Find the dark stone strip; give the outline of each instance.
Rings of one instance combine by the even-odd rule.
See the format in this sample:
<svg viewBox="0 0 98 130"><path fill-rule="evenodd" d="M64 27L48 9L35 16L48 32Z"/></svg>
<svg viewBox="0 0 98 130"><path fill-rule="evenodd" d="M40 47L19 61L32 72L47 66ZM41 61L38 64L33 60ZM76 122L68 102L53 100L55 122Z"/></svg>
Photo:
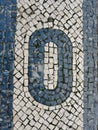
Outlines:
<svg viewBox="0 0 98 130"><path fill-rule="evenodd" d="M12 108L13 110L13 87L14 89L13 82L13 78L14 54L15 35L16 27L16 0L0 0L0 130L11 130L13 127L12 119L13 117Z"/></svg>

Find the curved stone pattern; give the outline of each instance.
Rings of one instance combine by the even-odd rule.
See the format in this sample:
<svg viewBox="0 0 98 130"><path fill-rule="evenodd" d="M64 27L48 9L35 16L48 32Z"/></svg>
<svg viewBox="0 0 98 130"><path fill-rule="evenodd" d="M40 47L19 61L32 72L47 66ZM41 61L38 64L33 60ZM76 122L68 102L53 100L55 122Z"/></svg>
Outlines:
<svg viewBox="0 0 98 130"><path fill-rule="evenodd" d="M45 104L43 105L54 106L60 104L66 100L70 95L72 88L72 82L73 84L72 78L73 80L72 67L73 63L72 61L73 57L72 48L72 43L71 43L69 38L68 37L63 31L56 29L51 29L47 28L45 29L41 29L37 31L36 30L30 38L29 47L29 67L28 72L29 70L29 86L28 84L30 94L32 95L34 99L40 103ZM58 65L59 67L58 72L58 76L57 87L53 90L46 89L44 85L44 73L43 69L39 69L44 67L44 48L47 42L48 43L51 42L52 42L56 44L58 48Z"/></svg>
<svg viewBox="0 0 98 130"><path fill-rule="evenodd" d="M84 64L83 43L82 38L83 40L83 12L82 8L83 4L83 0L57 0L59 1L53 0L17 0L17 29L15 37L16 42L15 43L15 60L14 81L14 85L13 110L13 116L14 130L83 130L83 95L84 83L83 85L84 77ZM43 35L40 37L44 38L46 36L51 38L55 35L48 33L48 29L55 31L60 30L64 34L65 39L72 42L66 42L61 36L57 37L58 41L61 41L58 48L59 49L63 42L61 40L64 40L66 44L64 48L68 53L71 52L71 57L73 57L72 61L66 61L66 59L71 59L66 56L65 61L67 69L69 68L69 63L73 62L71 65L72 71L70 71L73 75L73 82L69 81L69 77L64 80L66 84L71 83L71 85L66 85L66 89L70 88L71 94L70 92L67 92L62 99L60 97L61 103L58 102L58 105L54 105L55 103L47 105L40 103L43 100L37 101L32 96L32 92L29 92L34 86L32 83L30 88L29 84L30 82L28 76L28 65L30 68L31 62L29 58L31 54L31 60L34 55L32 56L30 51L29 45L33 47L33 42L36 43L36 39L41 46L42 44L37 36L37 32L42 30L46 30L47 35ZM44 55L42 59L39 63L40 63L44 66L41 62L44 62ZM46 38L44 44L48 43L50 42L49 38L47 42ZM62 56L64 51L63 51L57 56ZM58 57L58 63L62 57ZM58 78L58 84L61 79L63 78ZM41 32L38 36L45 33ZM39 50L44 53L44 46L43 50ZM70 94L70 95L67 99L67 94ZM33 38L32 34L36 34ZM59 42L55 42L56 46ZM35 39L36 36L35 42L31 39ZM68 74L65 70L66 76ZM45 77L42 75L41 79ZM46 89L45 90L50 91L52 90ZM30 44L30 39L32 41ZM68 88L67 86L72 86ZM60 68L59 71L60 73ZM43 83L45 82L40 82ZM64 103L63 101L64 98ZM37 72L38 75L38 71Z"/></svg>

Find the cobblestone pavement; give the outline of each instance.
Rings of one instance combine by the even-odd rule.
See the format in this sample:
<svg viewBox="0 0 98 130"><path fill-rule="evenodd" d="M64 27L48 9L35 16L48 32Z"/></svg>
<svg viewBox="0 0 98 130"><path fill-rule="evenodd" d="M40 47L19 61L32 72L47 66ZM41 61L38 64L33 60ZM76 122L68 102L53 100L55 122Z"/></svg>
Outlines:
<svg viewBox="0 0 98 130"><path fill-rule="evenodd" d="M15 39L16 39L15 48L15 65L16 67L14 73L14 103L13 108L14 106L13 114L14 130L23 130L21 129L30 130L61 130L59 129L66 130L82 130L83 128L83 70L84 72L83 65L83 46L82 42L83 34L83 26L82 24L83 20L82 1L77 0L72 2L73 1L49 1L51 0L45 1L42 0L38 1L18 1L17 2L18 13L17 11L17 29ZM48 58L45 58L46 54L48 55L43 47L47 47L48 44L57 46L57 50L56 57L58 57L58 67L56 67L57 70L57 77L55 76L57 82L54 90L49 83L48 84L48 89L45 85L45 83L49 82L48 78L52 77L55 70L54 66L51 70L45 65L49 65L51 62L55 67L57 63L55 64L53 58L51 58L51 54ZM45 71L45 66L47 69L46 73ZM45 81L45 73L47 77ZM50 51L54 51L54 48ZM47 75L47 70L49 73ZM52 84L56 82L53 81Z"/></svg>
<svg viewBox="0 0 98 130"><path fill-rule="evenodd" d="M95 103L96 89L95 80L96 74L95 70L96 62L96 56L95 52L96 48L96 40L94 36L95 32L95 8L96 1L90 0L22 0L17 0L17 4L15 0L0 0L0 68L1 71L0 78L0 130L68 130L96 130L97 123L95 113L96 107Z"/></svg>

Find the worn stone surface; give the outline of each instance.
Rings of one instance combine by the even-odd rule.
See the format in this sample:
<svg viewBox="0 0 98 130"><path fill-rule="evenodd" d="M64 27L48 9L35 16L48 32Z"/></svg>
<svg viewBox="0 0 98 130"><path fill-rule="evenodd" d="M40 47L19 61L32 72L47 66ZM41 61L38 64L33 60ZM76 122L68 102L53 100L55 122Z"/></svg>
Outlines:
<svg viewBox="0 0 98 130"><path fill-rule="evenodd" d="M13 105L13 88L14 90L13 81L13 77L14 59L14 47L15 39L16 21L16 0L12 0L6 1L4 0L0 0L0 130L11 130L13 126L13 111L12 113Z"/></svg>
<svg viewBox="0 0 98 130"><path fill-rule="evenodd" d="M97 130L98 128L98 122L97 117L98 117L96 113L97 113L97 105L96 100L98 92L97 91L97 86L96 77L97 77L96 73L98 68L96 63L97 61L97 53L98 49L96 45L97 44L96 40L96 11L95 13L96 7L96 0L94 1L89 1L84 0L83 8L84 12L83 17L84 40L83 45L84 43L84 71L85 69L84 78L84 130Z"/></svg>
<svg viewBox="0 0 98 130"><path fill-rule="evenodd" d="M83 87L84 89L83 81L83 77L84 68L83 63L84 59L83 50L83 12L82 7L83 1L75 0L77 1L54 1L56 0L50 1L51 0L46 1L42 0L38 1L18 1L17 2L18 13L17 11L17 30L15 38L16 39L15 48L15 63L16 67L14 71L14 97L13 114L14 130L24 129L28 128L32 130L57 130L61 130L59 129L66 130L83 130ZM57 68L58 72L58 81L57 79L58 85L54 89L50 90L45 88L44 81L45 71L44 67L48 68L48 66L44 66L44 62L48 64L51 63L57 64L57 60L53 61L53 58L51 58L52 50L49 56L50 58L44 58L44 56L49 54L44 54L45 52L44 45L51 42L57 45L58 53L58 68L54 67L54 72ZM51 73L53 73L53 70L46 69ZM54 53L57 51L53 48ZM19 122L18 129L17 126L18 121Z"/></svg>
<svg viewBox="0 0 98 130"><path fill-rule="evenodd" d="M98 65L96 37L96 18L95 14L96 4L96 0L46 0L17 0L17 4L15 0L0 0L0 130L68 130L97 130L98 122L98 115L97 113L98 105L97 93L98 91L96 86L98 85L97 72Z"/></svg>

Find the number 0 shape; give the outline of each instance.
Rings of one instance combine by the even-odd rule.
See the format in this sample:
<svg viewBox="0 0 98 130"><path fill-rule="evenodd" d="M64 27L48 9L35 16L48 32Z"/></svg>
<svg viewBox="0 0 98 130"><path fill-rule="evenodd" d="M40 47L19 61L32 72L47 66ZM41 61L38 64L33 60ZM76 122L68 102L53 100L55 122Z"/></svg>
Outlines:
<svg viewBox="0 0 98 130"><path fill-rule="evenodd" d="M43 28L36 31L31 35L29 43L29 62L28 71L29 83L28 88L29 86L29 91L32 97L38 102L44 105L50 106L54 106L59 105L64 102L65 102L68 97L69 97L72 90L73 76L73 72L72 68L73 64L73 59L72 44L70 40L66 34L62 31L58 29ZM54 43L57 47L58 52L58 77L57 86L53 89L46 89L44 85L44 48L47 43L51 43L50 42Z"/></svg>

